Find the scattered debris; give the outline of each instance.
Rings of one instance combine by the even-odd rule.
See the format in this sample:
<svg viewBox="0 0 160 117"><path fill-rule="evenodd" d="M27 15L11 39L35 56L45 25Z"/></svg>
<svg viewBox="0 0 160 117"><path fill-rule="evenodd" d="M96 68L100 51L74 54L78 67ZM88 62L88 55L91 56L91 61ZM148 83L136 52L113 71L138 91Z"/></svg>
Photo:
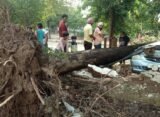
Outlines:
<svg viewBox="0 0 160 117"><path fill-rule="evenodd" d="M152 81L156 81L154 82L160 83L160 72L152 71L148 71L140 73L145 77L150 79Z"/></svg>
<svg viewBox="0 0 160 117"><path fill-rule="evenodd" d="M93 75L86 69L81 69L83 70L74 71L73 70L72 75L80 77L87 78L88 80L88 78L92 79L93 77Z"/></svg>
<svg viewBox="0 0 160 117"><path fill-rule="evenodd" d="M67 110L67 111L72 113L72 117L82 117L80 113L81 112L79 112L72 106L63 100L63 102Z"/></svg>
<svg viewBox="0 0 160 117"><path fill-rule="evenodd" d="M63 102L68 112L71 112L73 114L75 112L75 108L63 100Z"/></svg>
<svg viewBox="0 0 160 117"><path fill-rule="evenodd" d="M101 68L94 65L90 65L89 63L88 68L91 69L93 76L105 77L110 76L108 77L114 78L118 77L118 73L114 70L107 68Z"/></svg>

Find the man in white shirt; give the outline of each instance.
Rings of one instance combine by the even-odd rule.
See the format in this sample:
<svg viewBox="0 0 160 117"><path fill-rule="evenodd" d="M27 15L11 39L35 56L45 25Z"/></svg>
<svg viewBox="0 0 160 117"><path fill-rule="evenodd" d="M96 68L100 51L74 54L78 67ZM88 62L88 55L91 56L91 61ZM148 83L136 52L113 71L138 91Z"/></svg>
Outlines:
<svg viewBox="0 0 160 117"><path fill-rule="evenodd" d="M93 35L93 31L92 26L94 22L93 18L89 18L87 21L87 23L85 27L84 28L84 46L85 50L89 50L92 49L92 43L94 39L95 39Z"/></svg>

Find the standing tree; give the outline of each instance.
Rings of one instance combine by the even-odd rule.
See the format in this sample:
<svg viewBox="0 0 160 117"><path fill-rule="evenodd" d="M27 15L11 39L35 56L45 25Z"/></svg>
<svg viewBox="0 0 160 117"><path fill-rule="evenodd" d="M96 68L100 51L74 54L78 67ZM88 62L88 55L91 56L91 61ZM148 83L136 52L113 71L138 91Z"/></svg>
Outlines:
<svg viewBox="0 0 160 117"><path fill-rule="evenodd" d="M10 4L11 4L10 11L11 15L11 19L13 22L14 23L20 24L26 26L28 26L34 24L39 21L41 21L42 18L40 18L44 15L42 13L44 5L43 4L43 0L9 0Z"/></svg>
<svg viewBox="0 0 160 117"><path fill-rule="evenodd" d="M51 19L56 17L58 13L59 14L63 14L61 13L65 11L68 11L68 7L65 6L65 4L64 0L58 1L60 0L1 0L0 2L0 6L7 8L10 13L10 18L13 23L18 24L25 26L35 25L38 22L44 22L45 24Z"/></svg>

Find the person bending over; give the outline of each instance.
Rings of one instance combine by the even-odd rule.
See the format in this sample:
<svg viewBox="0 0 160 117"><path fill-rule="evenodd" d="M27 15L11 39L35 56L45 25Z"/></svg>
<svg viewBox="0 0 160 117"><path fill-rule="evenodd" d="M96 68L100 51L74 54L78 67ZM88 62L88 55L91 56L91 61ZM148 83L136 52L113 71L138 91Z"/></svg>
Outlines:
<svg viewBox="0 0 160 117"><path fill-rule="evenodd" d="M68 50L67 44L68 42L69 33L67 32L63 32L63 34L59 41L57 46L56 49L57 50L63 52L67 52Z"/></svg>

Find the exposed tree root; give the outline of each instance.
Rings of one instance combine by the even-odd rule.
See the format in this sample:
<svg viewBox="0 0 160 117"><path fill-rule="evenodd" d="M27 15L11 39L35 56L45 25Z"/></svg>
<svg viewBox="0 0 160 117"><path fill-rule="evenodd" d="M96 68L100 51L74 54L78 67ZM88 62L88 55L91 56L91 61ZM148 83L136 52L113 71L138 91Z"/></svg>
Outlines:
<svg viewBox="0 0 160 117"><path fill-rule="evenodd" d="M32 77L30 78L34 89L38 97L42 104L43 105L45 105L45 101L44 100L40 94L38 90L38 88L35 83L34 79Z"/></svg>
<svg viewBox="0 0 160 117"><path fill-rule="evenodd" d="M1 103L0 104L0 108L6 104L8 103L6 102L9 102L13 97L14 99L14 95L12 95L10 96Z"/></svg>

